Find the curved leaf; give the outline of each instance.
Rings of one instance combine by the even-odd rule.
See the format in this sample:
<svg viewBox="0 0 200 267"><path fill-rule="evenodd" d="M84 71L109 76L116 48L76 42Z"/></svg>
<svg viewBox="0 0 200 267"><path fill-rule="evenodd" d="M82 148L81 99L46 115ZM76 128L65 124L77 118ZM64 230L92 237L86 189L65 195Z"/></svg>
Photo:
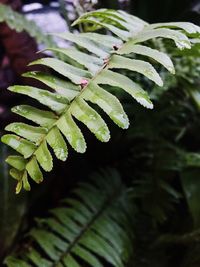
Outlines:
<svg viewBox="0 0 200 267"><path fill-rule="evenodd" d="M126 54L134 53L149 57L153 59L161 64L169 71L174 74L175 72L174 66L171 60L166 54L155 49L150 48L146 46L140 45L134 45L134 47L132 44L124 46L117 51L116 53L121 55Z"/></svg>
<svg viewBox="0 0 200 267"><path fill-rule="evenodd" d="M106 124L99 114L87 104L84 100L79 98L80 99L76 99L76 100L71 107L71 111L73 116L80 121L86 125L91 132L95 134L95 135L99 140L103 142L107 142L110 138L110 133L108 128Z"/></svg>
<svg viewBox="0 0 200 267"><path fill-rule="evenodd" d="M120 68L122 69L126 69L137 72L144 75L148 78L156 83L157 85L162 86L163 86L163 82L157 72L150 63L143 61L139 60L135 60L122 57L123 56L114 55L111 60L109 65L109 69L116 69Z"/></svg>

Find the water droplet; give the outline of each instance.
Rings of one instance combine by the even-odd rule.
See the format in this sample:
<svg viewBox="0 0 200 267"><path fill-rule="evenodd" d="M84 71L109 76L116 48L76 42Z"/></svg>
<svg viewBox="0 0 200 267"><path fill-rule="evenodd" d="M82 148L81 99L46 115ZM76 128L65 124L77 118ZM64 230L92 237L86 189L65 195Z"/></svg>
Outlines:
<svg viewBox="0 0 200 267"><path fill-rule="evenodd" d="M173 74L175 74L175 70L174 67L168 66L167 67L167 68L169 71L170 72Z"/></svg>
<svg viewBox="0 0 200 267"><path fill-rule="evenodd" d="M54 151L58 158L62 160L66 160L67 156L67 155L66 151L62 148L58 148L54 149Z"/></svg>
<svg viewBox="0 0 200 267"><path fill-rule="evenodd" d="M86 145L84 141L85 140L79 139L77 139L76 142L76 151L80 153L84 153L86 150Z"/></svg>
<svg viewBox="0 0 200 267"><path fill-rule="evenodd" d="M138 103L139 103L145 107L151 109L153 109L153 104L149 101L146 99L142 97L137 97L136 99Z"/></svg>
<svg viewBox="0 0 200 267"><path fill-rule="evenodd" d="M125 114L121 113L115 113L111 116L113 116L113 120L117 122L116 123L125 129L127 129L129 126L129 122L128 118Z"/></svg>
<svg viewBox="0 0 200 267"><path fill-rule="evenodd" d="M94 115L89 115L89 118L92 120L96 120L96 116Z"/></svg>
<svg viewBox="0 0 200 267"><path fill-rule="evenodd" d="M16 125L13 127L13 131L17 131L21 128L20 127Z"/></svg>
<svg viewBox="0 0 200 267"><path fill-rule="evenodd" d="M177 45L179 49L183 50L185 48L190 49L191 47L191 45L189 41L185 40L180 40L176 42Z"/></svg>
<svg viewBox="0 0 200 267"><path fill-rule="evenodd" d="M28 114L28 111L22 107L21 106L17 106L12 109L13 111L14 112L18 112L24 115Z"/></svg>
<svg viewBox="0 0 200 267"><path fill-rule="evenodd" d="M105 125L104 127L102 127L99 129L98 130L96 133L96 134L100 139L101 140L105 142L107 142L110 138L110 134L108 129Z"/></svg>

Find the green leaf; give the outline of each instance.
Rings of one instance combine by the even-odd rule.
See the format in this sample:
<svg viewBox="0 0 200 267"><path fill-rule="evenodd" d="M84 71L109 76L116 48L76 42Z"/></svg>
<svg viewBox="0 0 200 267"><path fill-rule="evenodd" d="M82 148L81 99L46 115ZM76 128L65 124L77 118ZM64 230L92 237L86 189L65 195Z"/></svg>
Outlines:
<svg viewBox="0 0 200 267"><path fill-rule="evenodd" d="M28 179L28 176L26 171L24 171L22 178L23 187L26 191L30 191L31 189Z"/></svg>
<svg viewBox="0 0 200 267"><path fill-rule="evenodd" d="M135 16L128 14L128 13L121 10L118 10L117 12L117 16L118 16L122 19L126 21L126 22L130 24L134 27L136 23L141 25L146 26L148 25L148 23L141 19ZM108 12L111 13L116 13L116 11L114 10L109 10L108 8Z"/></svg>
<svg viewBox="0 0 200 267"><path fill-rule="evenodd" d="M43 258L42 257L35 249L31 249L29 253L27 253L26 257L32 261L30 262L34 262L32 263L39 267L51 267L52 265L52 263L50 261Z"/></svg>
<svg viewBox="0 0 200 267"><path fill-rule="evenodd" d="M37 183L41 183L43 180L43 176L38 164L36 159L37 158L33 157L32 158L28 163L26 166L26 171L27 169L28 173L33 180Z"/></svg>
<svg viewBox="0 0 200 267"><path fill-rule="evenodd" d="M96 19L91 18L87 18L82 20L81 19L78 21L74 21L76 22L72 24L75 25L78 23L83 23L81 22L87 23L91 23L95 25L95 24L107 29L113 33L121 39L125 41L126 41L131 37L131 33L125 30L123 30L115 26L108 23L102 22Z"/></svg>
<svg viewBox="0 0 200 267"><path fill-rule="evenodd" d="M103 142L107 142L110 138L110 135L109 130L106 124L99 114L86 103L83 99L79 98L77 98L73 103L71 106L71 112L74 117L86 125L91 132L95 134L95 135L99 140Z"/></svg>
<svg viewBox="0 0 200 267"><path fill-rule="evenodd" d="M75 24L80 23L84 20L85 21L88 19L94 19L100 22L104 22L109 23L113 25L115 25L119 28L121 28L125 29L129 27L128 23L122 18L120 16L118 12L110 12L110 10L104 9L100 9L102 10L98 10L91 12L89 12L84 14L75 21ZM105 12L102 12L103 11Z"/></svg>
<svg viewBox="0 0 200 267"><path fill-rule="evenodd" d="M115 55L114 55L110 61L109 64L108 68L111 69L118 69L118 68L122 69L126 69L137 72L144 75L145 76L156 83L157 85L162 86L163 86L163 82L159 75L152 65L149 63L141 60L137 60L125 58L121 56Z"/></svg>
<svg viewBox="0 0 200 267"><path fill-rule="evenodd" d="M21 176L20 181L18 181L16 188L16 194L19 194L21 192L23 184L22 177L24 176Z"/></svg>
<svg viewBox="0 0 200 267"><path fill-rule="evenodd" d="M65 115L61 117L57 123L57 126L64 136L65 136L69 143L76 151L80 153L84 153L86 150L86 143L84 138L79 128L74 121L72 117L69 113L66 113Z"/></svg>
<svg viewBox="0 0 200 267"><path fill-rule="evenodd" d="M138 54L145 56L147 56L158 62L164 66L167 70L174 74L175 72L174 66L171 60L166 54L155 49L150 48L146 46L138 45L134 45L134 47L131 43L129 46L127 42L127 45L120 48L116 53L121 55L133 53Z"/></svg>
<svg viewBox="0 0 200 267"><path fill-rule="evenodd" d="M109 49L113 49L113 45L116 45L121 46L123 44L122 40L119 39L113 36L109 35L103 35L103 34L87 32L88 33L81 33L80 35L94 41L99 43L102 44L102 42L104 46L108 46Z"/></svg>
<svg viewBox="0 0 200 267"><path fill-rule="evenodd" d="M42 82L57 92L57 93L66 98L70 101L75 97L76 97L80 90L80 88L76 85L73 84L73 83L62 80L62 79L55 76L39 72L29 72L24 74L23 75L23 76L29 78L33 78Z"/></svg>
<svg viewBox="0 0 200 267"><path fill-rule="evenodd" d="M25 168L27 162L28 161L23 158L24 157L19 156L15 155L17 156L12 155L14 156L9 156L6 160L6 162L16 169L20 171L23 171Z"/></svg>
<svg viewBox="0 0 200 267"><path fill-rule="evenodd" d="M68 267L66 266L75 267L81 267L78 263L71 255L67 255L67 256L63 258L64 266L65 266Z"/></svg>
<svg viewBox="0 0 200 267"><path fill-rule="evenodd" d="M31 265L30 265L24 261L19 259L14 258L16 257L9 256L11 257L7 257L5 261L5 263L6 263L8 267L31 267Z"/></svg>
<svg viewBox="0 0 200 267"><path fill-rule="evenodd" d="M1 139L1 141L17 151L18 152L24 156L24 158L29 158L34 152L36 148L37 148L35 144L31 143L31 142L17 136L12 134L6 134L8 135L4 135Z"/></svg>
<svg viewBox="0 0 200 267"><path fill-rule="evenodd" d="M121 88L132 96L138 102L144 106L151 109L153 108L153 105L146 92L137 84L127 77L121 74L108 70L104 70L96 77L95 82L98 84L106 84L119 87Z"/></svg>
<svg viewBox="0 0 200 267"><path fill-rule="evenodd" d="M68 228L64 226L59 222L53 218L50 218L46 220L42 223L45 224L53 231L58 234L65 240L69 242L71 242L76 238L76 234L75 234Z"/></svg>
<svg viewBox="0 0 200 267"><path fill-rule="evenodd" d="M87 49L90 52L98 56L103 59L109 56L109 53L103 50L102 49L102 45L97 45L99 44L94 41L90 40L87 38L81 36L77 34L73 34L69 32L64 32L66 33L62 33L54 34L54 35L68 41L70 41L78 45L83 48Z"/></svg>
<svg viewBox="0 0 200 267"><path fill-rule="evenodd" d="M13 112L32 121L41 126L49 128L50 127L56 122L57 118L57 116L53 113L49 111L44 111L31 106L25 105L22 105L12 108L12 112Z"/></svg>
<svg viewBox="0 0 200 267"><path fill-rule="evenodd" d="M91 76L90 72L83 70L79 68L75 67L63 62L63 61L53 58L42 58L31 63L28 65L44 65L51 68L62 75L70 80L74 83L77 84L81 84L82 79L86 78L91 78Z"/></svg>
<svg viewBox="0 0 200 267"><path fill-rule="evenodd" d="M20 171L14 168L12 168L11 170L10 168L10 173L11 177L18 181L21 185L22 187L22 181L23 171ZM18 191L17 189L16 191ZM21 191L21 188L20 189Z"/></svg>
<svg viewBox="0 0 200 267"><path fill-rule="evenodd" d="M77 234L79 233L81 228L80 227L72 218L67 215L69 214L65 214L66 209L62 208L57 208L55 209L50 211L56 219L66 227L70 229L71 232Z"/></svg>
<svg viewBox="0 0 200 267"><path fill-rule="evenodd" d="M36 155L37 160L43 169L48 172L52 170L53 166L53 162L52 157L48 149L46 141L44 140L40 145L37 150L36 150L34 154Z"/></svg>
<svg viewBox="0 0 200 267"><path fill-rule="evenodd" d="M190 34L200 33L200 27L192 23L186 22L168 22L166 23L158 23L152 24L148 27L153 28L155 28L153 29L158 28L164 27L171 28L179 28L185 31Z"/></svg>
<svg viewBox="0 0 200 267"><path fill-rule="evenodd" d="M103 267L103 266L99 260L88 250L81 246L74 246L76 247L72 249L72 251L76 256L80 258L87 263L92 267L94 266L97 267Z"/></svg>
<svg viewBox="0 0 200 267"><path fill-rule="evenodd" d="M55 236L55 235L44 230L33 229L30 233L31 235L38 244L44 250L51 260L57 261L59 258L59 252L58 248L62 248L65 247L66 243L65 243L59 238Z"/></svg>
<svg viewBox="0 0 200 267"><path fill-rule="evenodd" d="M188 152L189 153L184 153L184 157L186 162L186 166L189 167L200 167L200 153Z"/></svg>
<svg viewBox="0 0 200 267"><path fill-rule="evenodd" d="M11 123L4 129L6 130L14 133L24 138L28 139L28 140L37 144L39 144L44 137L47 131L45 128L31 126L27 124L23 123Z"/></svg>
<svg viewBox="0 0 200 267"><path fill-rule="evenodd" d="M90 234L86 236L85 236L81 239L80 244L87 248L98 255L99 255L102 257L111 264L115 266L123 266L119 259L117 254L110 244L93 232L90 232Z"/></svg>
<svg viewBox="0 0 200 267"><path fill-rule="evenodd" d="M190 41L189 40L186 35L180 32L173 30L162 28L164 29L158 29L148 30L143 31L137 35L137 36L127 43L128 45L132 44L133 45L137 43L143 42L151 39L160 37L161 38L166 38L174 40L175 43L179 49L183 49L185 48L190 49L191 47ZM124 46L126 47L126 43Z"/></svg>
<svg viewBox="0 0 200 267"><path fill-rule="evenodd" d="M82 95L84 99L91 102L96 104L103 109L114 122L120 127L124 129L127 129L129 125L129 121L127 116L122 107L118 99L110 93L106 91L99 86L93 82L90 82L89 87L88 85L87 90L84 91Z"/></svg>
<svg viewBox="0 0 200 267"><path fill-rule="evenodd" d="M27 95L37 100L42 104L48 107L59 114L63 112L66 108L68 105L68 100L58 94L52 93L35 87L27 86L11 86L13 87L9 87L9 90L13 92L22 94Z"/></svg>
<svg viewBox="0 0 200 267"><path fill-rule="evenodd" d="M65 161L66 160L68 155L68 151L66 143L60 132L56 126L52 128L46 137L47 143L51 146L54 151L55 154L57 158L63 161Z"/></svg>
<svg viewBox="0 0 200 267"><path fill-rule="evenodd" d="M61 48L47 48L47 50L54 51L62 53L67 56L74 60L78 63L82 65L90 71L90 72L94 74L103 66L104 62L103 60L97 57L81 52L80 51L76 49L72 49L68 48L69 49Z"/></svg>

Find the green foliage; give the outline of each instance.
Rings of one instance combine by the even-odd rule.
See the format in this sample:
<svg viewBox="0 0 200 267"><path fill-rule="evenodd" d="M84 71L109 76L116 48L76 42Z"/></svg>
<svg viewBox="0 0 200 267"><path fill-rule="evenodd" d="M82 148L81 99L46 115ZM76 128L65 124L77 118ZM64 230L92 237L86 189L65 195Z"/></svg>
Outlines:
<svg viewBox="0 0 200 267"><path fill-rule="evenodd" d="M68 143L80 152L84 152L86 145L80 127L77 110L82 114L81 119L98 138L96 125L101 125L100 106L114 122L122 128L128 127L128 120L119 99L128 113L131 127L125 132L109 125L112 130L112 140L106 147L106 151L92 139L87 155L83 157L75 156L63 173L60 166L56 167L56 179L49 179L53 190L45 185L31 192L37 200L36 204L31 203L27 218L32 217L33 209L38 215L48 207L41 208L46 201L49 208L52 204L59 207L51 211L48 218L38 219L35 228L28 219L23 226L33 230L20 242L16 240L14 252L6 260L6 264L11 267L44 266L115 266L166 267L170 266L183 267L198 267L200 263L199 251L200 247L199 172L200 161L199 130L200 125L199 116L200 99L199 94L199 38L199 27L186 23L168 23L150 25L125 13L105 9L83 15L76 23L87 32L78 34L65 33L59 36L75 44L75 47L66 49L50 46L50 51L64 55L66 62L50 58L36 62L50 67L60 75L32 72L24 75L28 77L35 78L51 88L49 91L25 86L15 86L10 89L28 95L37 100L40 104L23 105L13 108L15 112L32 121L34 125L29 125L23 122L10 124L6 129L14 133L10 138L11 143L22 155L10 156L7 160L13 167L10 174L18 180L17 192L23 187L30 191L29 176L38 183L44 179L40 168L49 171L53 168L52 149L58 159L65 160L68 154ZM104 179L98 175L94 175L92 180L87 178L92 168L111 166L121 171L123 181L129 185L128 189L124 187L118 178L118 174L113 171L106 174ZM144 96L153 100L156 107L155 111L143 109L136 102L131 103L126 91L141 102L146 100ZM87 179L59 205L55 204L62 192L66 194L75 180ZM134 90L140 85L147 90L140 100ZM193 49L180 49L184 43L189 48L186 31ZM97 121L87 124L90 115L97 116ZM9 231L4 220L5 231L1 229L4 234ZM176 42L178 48L173 48L171 40ZM47 109L41 110L41 104L47 105ZM61 178L58 169L68 179ZM115 114L124 114L125 121L120 117ZM42 190L42 201L37 195ZM162 79L165 84L161 89ZM152 103L146 102L150 108Z"/></svg>
<svg viewBox="0 0 200 267"><path fill-rule="evenodd" d="M87 265L93 267L104 267L106 262L112 266L121 267L126 266L132 255L133 251L132 245L133 239L132 216L129 215L133 212L133 207L126 188L122 183L119 175L115 170L110 170L103 173L96 173L86 182L82 183L73 191L71 196L61 202L60 207L50 210L50 217L43 219L37 219L37 226L32 229L29 234L28 246L19 245L19 250L16 255L10 256L5 260L7 267L13 267L22 266L26 267L35 265L39 267L64 266L70 267Z"/></svg>
<svg viewBox="0 0 200 267"><path fill-rule="evenodd" d="M127 152L129 163L127 173L133 174L133 179L134 183L133 190L135 201L139 201L140 205L138 216L138 226L134 225L135 230L138 234L136 243L141 251L138 252L137 260L141 262L138 266L184 266L193 267L199 266L200 260L197 252L200 244L199 239L199 171L200 162L199 157L200 153L199 140L199 109L195 106L189 93L191 85L180 75L175 86L171 83L167 91L163 92L163 94L156 98L157 104L157 111L150 113L148 117L144 110L137 112L137 109L133 111L135 124L129 133L128 137L131 154ZM193 65L191 69L187 74L188 80L192 78L194 69L198 64L198 59L193 58ZM184 65L180 64L178 73L185 72ZM198 93L198 84L193 79L193 87ZM183 58L186 63L188 58L187 51Z"/></svg>
<svg viewBox="0 0 200 267"><path fill-rule="evenodd" d="M9 171L8 166L5 162L6 157L10 154L9 148L1 143L0 146L0 166L1 170L0 177L0 201L1 205L0 210L0 233L1 237L0 244L1 249L0 252L0 258L5 255L5 254L8 249L12 244L15 237L20 227L22 219L26 210L27 199L25 194L21 194L20 196L13 195L14 185L13 181L9 177Z"/></svg>
<svg viewBox="0 0 200 267"><path fill-rule="evenodd" d="M183 188L185 195L186 200L193 219L194 224L194 228L197 228L198 230L200 223L200 218L199 195L199 178L198 180L199 174L199 169L196 169L192 168L194 169L189 169L185 171L181 174L181 179ZM200 165L200 161L199 159L200 155L199 154L197 160Z"/></svg>
<svg viewBox="0 0 200 267"><path fill-rule="evenodd" d="M15 30L18 32L27 31L30 35L32 37L39 43L37 44L43 44L46 46L54 46L56 45L51 37L52 36L45 35L43 31L36 25L34 21L27 20L25 16L15 11L10 7L8 5L0 4L0 23L5 22L10 28Z"/></svg>
<svg viewBox="0 0 200 267"><path fill-rule="evenodd" d="M47 172L51 171L53 167L53 161L48 145L52 148L56 157L64 162L68 155L67 144L63 137L64 136L73 149L80 153L84 153L86 149L86 143L82 133L75 120L82 122L101 142L107 142L110 138L110 133L107 124L96 110L90 106L89 102L98 106L110 117L113 122L123 129L129 128L129 121L118 99L108 91L101 86L105 85L119 87L129 94L139 103L145 107L152 109L153 105L146 91L137 83L118 71L123 69L141 74L158 85L163 86L162 79L154 67L148 61L130 58L133 53L148 57L160 63L171 72L174 73L174 68L171 60L165 53L140 44L159 37L173 40L179 49L190 48L191 44L185 33L195 34L200 32L199 27L189 23L179 23L149 24L135 17L120 11L102 9L88 13L79 18L74 24L86 23L91 31L103 28L109 29L115 36L90 32L76 34L70 33L56 34L62 39L72 42L79 47L71 49L57 48L46 48L52 51L62 53L71 60L71 64L55 58L43 58L31 63L32 66L37 64L46 66L60 74L62 78L52 75L36 72L30 72L23 75L38 80L53 89L49 91L29 86L13 86L8 89L16 93L27 95L52 110L42 110L32 106L24 105L14 107L12 111L40 126L33 126L23 123L12 123L5 129L15 134L7 134L2 137L2 141L22 155L11 156L6 160L13 168L10 173L18 181L16 192L19 193L22 187L30 191L29 176L38 184L44 179L40 167ZM175 28L183 30L178 32Z"/></svg>

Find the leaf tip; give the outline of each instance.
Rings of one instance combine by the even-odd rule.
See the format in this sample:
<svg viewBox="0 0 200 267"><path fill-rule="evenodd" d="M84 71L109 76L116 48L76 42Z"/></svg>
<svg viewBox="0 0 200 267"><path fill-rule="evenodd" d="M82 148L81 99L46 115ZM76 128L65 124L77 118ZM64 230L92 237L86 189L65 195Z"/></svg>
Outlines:
<svg viewBox="0 0 200 267"><path fill-rule="evenodd" d="M6 135L3 135L1 138L1 142L5 143L6 145L6 139L7 141Z"/></svg>
<svg viewBox="0 0 200 267"><path fill-rule="evenodd" d="M19 194L21 192L22 186L22 181L20 180L17 184L15 191L16 194Z"/></svg>
<svg viewBox="0 0 200 267"><path fill-rule="evenodd" d="M8 90L13 92L15 87L16 86L10 86L9 85Z"/></svg>

